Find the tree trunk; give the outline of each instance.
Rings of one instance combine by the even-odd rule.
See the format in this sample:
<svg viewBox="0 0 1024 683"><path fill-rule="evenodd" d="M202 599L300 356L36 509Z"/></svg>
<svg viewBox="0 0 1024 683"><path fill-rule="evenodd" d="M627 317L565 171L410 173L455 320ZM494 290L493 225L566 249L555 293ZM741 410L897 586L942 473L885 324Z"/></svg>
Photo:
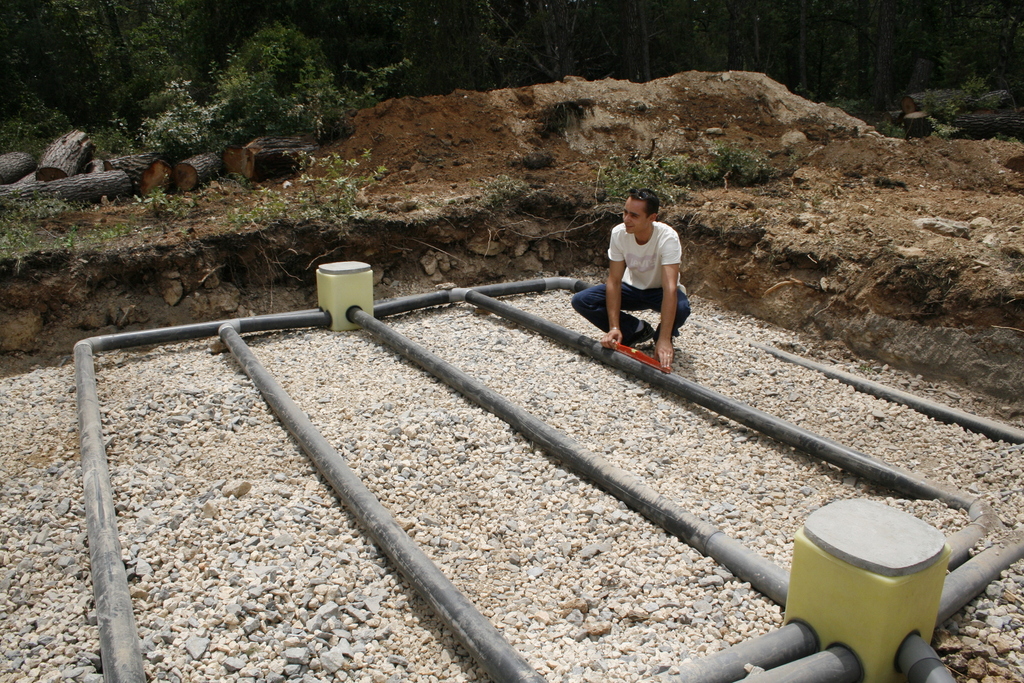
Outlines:
<svg viewBox="0 0 1024 683"><path fill-rule="evenodd" d="M747 0L726 0L726 6L728 14L727 37L727 70L743 70L745 59L744 60L743 22L746 13L745 8Z"/></svg>
<svg viewBox="0 0 1024 683"><path fill-rule="evenodd" d="M221 171L223 164L221 157L214 153L206 153L191 157L175 165L173 171L174 184L180 191L190 191L207 182Z"/></svg>
<svg viewBox="0 0 1024 683"><path fill-rule="evenodd" d="M931 77L934 67L934 62L925 58L917 58L906 92L911 93L916 93L925 89Z"/></svg>
<svg viewBox="0 0 1024 683"><path fill-rule="evenodd" d="M71 202L98 202L104 197L111 198L132 194L132 183L126 172L114 170L87 174L80 174L66 178L50 181L36 181L0 186L0 199L18 199L29 200L36 196L54 197Z"/></svg>
<svg viewBox="0 0 1024 683"><path fill-rule="evenodd" d="M230 173L236 173L250 180L259 181L274 177L294 173L301 164L303 155L316 151L320 147L307 136L297 137L272 137L258 138L243 146L231 146L226 149L222 157L226 170Z"/></svg>
<svg viewBox="0 0 1024 683"><path fill-rule="evenodd" d="M94 173L114 170L110 164L109 161L100 159L94 159L88 163L83 170L84 173Z"/></svg>
<svg viewBox="0 0 1024 683"><path fill-rule="evenodd" d="M75 130L63 136L50 144L41 157L36 173L37 180L44 182L65 178L76 174L84 165L90 161L94 150L94 145L84 132Z"/></svg>
<svg viewBox="0 0 1024 683"><path fill-rule="evenodd" d="M110 170L121 170L127 173L131 179L137 191L141 183L143 175L153 162L160 158L159 154L153 153L140 154L122 157L109 160Z"/></svg>
<svg viewBox="0 0 1024 683"><path fill-rule="evenodd" d="M651 78L649 47L649 32L647 14L646 0L620 0L620 15L623 19L622 35L623 45L623 61L626 78L634 82L648 82Z"/></svg>
<svg viewBox="0 0 1024 683"><path fill-rule="evenodd" d="M170 164L164 160L157 158L144 171L137 186L139 194L144 196L158 188L168 189L171 185L172 179L172 168Z"/></svg>
<svg viewBox="0 0 1024 683"><path fill-rule="evenodd" d="M1000 32L998 47L998 54L996 72L996 85L1003 88L1009 88L1008 72L1014 60L1014 42L1024 17L1024 11L1019 2L1005 2L1006 14L1003 20Z"/></svg>
<svg viewBox="0 0 1024 683"><path fill-rule="evenodd" d="M807 50L807 0L800 0L799 13L798 67L798 78L797 93L806 94L808 89L806 50Z"/></svg>
<svg viewBox="0 0 1024 683"><path fill-rule="evenodd" d="M993 137L999 134L1024 140L1024 113L1016 112L1007 112L992 114L968 114L955 117L951 124L959 130L956 136L977 139L984 139Z"/></svg>
<svg viewBox="0 0 1024 683"><path fill-rule="evenodd" d="M867 93L871 87L869 76L869 69L871 49L871 43L869 32L871 9L871 0L856 0L856 13L857 19L855 23L857 35L856 43L857 47L856 59L857 81L857 92Z"/></svg>
<svg viewBox="0 0 1024 683"><path fill-rule="evenodd" d="M896 0L879 0L879 9L877 38L876 67L872 103L875 109L879 111L886 110L893 98L895 34L896 14Z"/></svg>
<svg viewBox="0 0 1024 683"><path fill-rule="evenodd" d="M22 152L13 152L0 155L0 184L5 184L12 183L35 171L36 167L35 159L30 154Z"/></svg>

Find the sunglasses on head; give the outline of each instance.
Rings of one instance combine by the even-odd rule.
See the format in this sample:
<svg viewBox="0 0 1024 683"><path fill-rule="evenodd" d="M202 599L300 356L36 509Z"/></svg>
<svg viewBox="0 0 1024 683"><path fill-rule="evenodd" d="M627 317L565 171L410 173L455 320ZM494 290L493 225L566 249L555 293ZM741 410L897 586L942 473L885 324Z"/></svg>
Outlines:
<svg viewBox="0 0 1024 683"><path fill-rule="evenodd" d="M630 197L644 201L651 199L655 196L652 190L646 189L638 189L635 188L627 190Z"/></svg>

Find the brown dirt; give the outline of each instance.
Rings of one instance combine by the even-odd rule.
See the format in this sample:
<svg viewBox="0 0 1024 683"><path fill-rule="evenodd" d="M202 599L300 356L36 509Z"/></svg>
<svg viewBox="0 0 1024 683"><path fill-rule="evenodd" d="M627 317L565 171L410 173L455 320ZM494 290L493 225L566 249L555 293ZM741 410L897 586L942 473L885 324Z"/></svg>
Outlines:
<svg viewBox="0 0 1024 683"><path fill-rule="evenodd" d="M61 236L74 224L78 240L125 223L133 229L100 249L52 250L0 265L1 372L10 373L67 357L75 340L102 332L312 306L312 275L318 263L350 259L371 262L378 276L378 298L425 289L446 281L463 285L601 268L605 241L621 207L606 198L596 179L601 169L639 157L686 155L696 161L707 159L715 142L766 152L781 176L764 186L697 189L661 213L685 240L684 277L691 292L794 329L838 341L856 353L935 379L952 380L999 399L1006 418L1024 413L1024 181L1024 145L1015 142L885 138L841 111L806 101L759 73L686 73L644 84L574 79L524 88L390 100L354 115L351 136L325 151L363 160L361 169L387 168L359 197L362 214L343 227L287 219L262 227L231 227L227 215L256 201L256 194L225 180L194 196L197 204L179 219L137 202L114 204L49 222L43 229ZM972 223L968 236L945 237L917 226L914 219L930 217ZM527 183L499 205L492 192L506 177ZM267 192L296 193L299 182L264 183ZM801 131L807 141L783 145L783 134Z"/></svg>

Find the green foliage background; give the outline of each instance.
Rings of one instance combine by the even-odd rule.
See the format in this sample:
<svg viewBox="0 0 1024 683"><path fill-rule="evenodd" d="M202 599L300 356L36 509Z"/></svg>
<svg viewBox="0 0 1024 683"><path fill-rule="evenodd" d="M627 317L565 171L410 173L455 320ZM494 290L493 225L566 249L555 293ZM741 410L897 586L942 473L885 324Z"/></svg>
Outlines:
<svg viewBox="0 0 1024 683"><path fill-rule="evenodd" d="M393 0L146 0L6 0L0 9L0 151L39 151L48 141L74 127L85 128L107 151L120 152L146 145L177 156L262 134L309 132L325 140L344 133L346 112L391 96L445 94L457 88L484 89L549 81L571 74L593 79L611 76L641 81L685 70L743 69L763 72L810 98L840 102L855 113L865 113L881 69L890 75L897 98L919 58L935 64L930 88L958 87L968 82L1011 91L1019 102L1024 101L1024 64L1021 57L1023 4L1006 0L783 0L771 3L743 0ZM895 49L890 66L880 65L876 49L882 5L895 8Z"/></svg>

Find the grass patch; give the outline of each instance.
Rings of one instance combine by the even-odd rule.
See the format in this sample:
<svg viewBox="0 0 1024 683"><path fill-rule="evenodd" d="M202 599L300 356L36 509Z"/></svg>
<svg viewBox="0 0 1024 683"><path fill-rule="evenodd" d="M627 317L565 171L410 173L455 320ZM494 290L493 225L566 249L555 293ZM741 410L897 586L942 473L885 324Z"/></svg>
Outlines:
<svg viewBox="0 0 1024 683"><path fill-rule="evenodd" d="M677 201L687 195L687 189L694 186L751 186L768 182L778 175L778 171L769 164L767 156L759 152L723 144L715 144L707 161L697 162L684 155L678 155L654 159L636 158L626 161L613 156L608 166L600 169L598 175L598 185L612 198L625 199L630 188L648 188L653 190L665 201Z"/></svg>
<svg viewBox="0 0 1024 683"><path fill-rule="evenodd" d="M77 210L78 206L58 199L38 197L30 200L0 200L0 258L17 258L49 246L68 247L69 244L73 246L77 230L69 230L67 235L60 237L52 235L47 239L40 235L41 222L68 211Z"/></svg>
<svg viewBox="0 0 1024 683"><path fill-rule="evenodd" d="M387 172L385 167L379 166L365 173L358 173L360 165L369 161L368 151L361 159L346 159L336 154L309 161L305 171L296 182L300 190L290 194L263 189L254 194L252 205L246 209L229 212L229 221L236 226L261 225L286 218L298 221L314 221L341 222L357 217L361 211L358 199L359 191L383 176Z"/></svg>

